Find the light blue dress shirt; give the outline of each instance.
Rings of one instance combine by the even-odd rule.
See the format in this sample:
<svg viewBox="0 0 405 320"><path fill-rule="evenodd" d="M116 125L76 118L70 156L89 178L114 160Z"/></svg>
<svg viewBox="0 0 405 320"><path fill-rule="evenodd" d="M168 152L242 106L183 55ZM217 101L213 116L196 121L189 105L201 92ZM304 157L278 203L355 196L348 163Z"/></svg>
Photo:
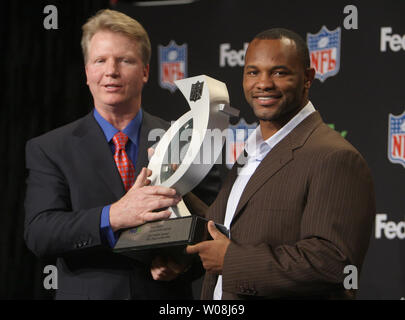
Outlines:
<svg viewBox="0 0 405 320"><path fill-rule="evenodd" d="M122 131L124 133L129 137L128 141L126 145L126 152L128 156L132 162L135 168L138 151L140 130L142 122L142 110L141 108L135 117ZM114 247L119 235L119 232L113 232L110 225L110 221L109 216L111 204L102 208L100 227L102 240L108 243L110 247ZM116 153L115 152L115 146L112 140L114 136L119 130L117 129L100 115L95 108L94 111L94 117L97 122L100 126L111 149L112 154Z"/></svg>

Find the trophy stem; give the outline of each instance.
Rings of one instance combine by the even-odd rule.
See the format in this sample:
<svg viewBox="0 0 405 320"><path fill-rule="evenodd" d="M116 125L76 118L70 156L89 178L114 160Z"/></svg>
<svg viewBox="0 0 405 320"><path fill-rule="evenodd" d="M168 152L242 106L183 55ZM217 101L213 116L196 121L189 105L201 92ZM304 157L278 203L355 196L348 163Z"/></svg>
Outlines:
<svg viewBox="0 0 405 320"><path fill-rule="evenodd" d="M182 200L175 206L169 207L169 209L172 213L170 217L171 218L182 217L186 216L190 216L191 214L183 200Z"/></svg>

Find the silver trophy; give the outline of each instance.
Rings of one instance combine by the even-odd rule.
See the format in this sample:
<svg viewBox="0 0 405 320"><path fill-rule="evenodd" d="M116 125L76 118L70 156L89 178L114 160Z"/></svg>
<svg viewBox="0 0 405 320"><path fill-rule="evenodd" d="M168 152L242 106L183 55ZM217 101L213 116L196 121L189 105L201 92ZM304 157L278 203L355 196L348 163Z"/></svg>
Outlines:
<svg viewBox="0 0 405 320"><path fill-rule="evenodd" d="M224 133L229 126L230 117L239 115L239 110L230 107L228 92L225 84L205 75L174 81L186 99L191 110L186 113L173 123L169 129L160 140L149 163L148 168L152 170L151 185L159 185L174 188L180 195L184 196L200 183L212 168L221 154L225 139ZM140 251L163 248L176 249L183 248L187 245L196 243L208 239L207 220L199 216L192 214L182 200L177 206L169 208L172 212L170 219L145 223L143 225L125 230L120 236L114 250L133 256ZM224 226L216 224L218 229L225 234L228 232Z"/></svg>

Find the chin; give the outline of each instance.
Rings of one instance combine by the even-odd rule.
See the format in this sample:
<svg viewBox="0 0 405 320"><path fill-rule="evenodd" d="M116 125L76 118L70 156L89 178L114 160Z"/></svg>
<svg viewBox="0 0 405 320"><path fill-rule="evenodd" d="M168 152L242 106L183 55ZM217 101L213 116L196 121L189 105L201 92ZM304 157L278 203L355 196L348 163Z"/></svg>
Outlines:
<svg viewBox="0 0 405 320"><path fill-rule="evenodd" d="M263 121L274 121L278 120L279 117L273 115L271 116L257 116L258 120Z"/></svg>
<svg viewBox="0 0 405 320"><path fill-rule="evenodd" d="M278 118L279 113L277 111L279 110L271 110L261 107L260 108L255 108L254 111L255 116L260 120L272 121Z"/></svg>
<svg viewBox="0 0 405 320"><path fill-rule="evenodd" d="M109 98L111 99L105 99L103 102L103 104L108 105L114 107L114 106L118 106L122 104L123 104L124 100L122 99L116 99L118 98L113 99Z"/></svg>

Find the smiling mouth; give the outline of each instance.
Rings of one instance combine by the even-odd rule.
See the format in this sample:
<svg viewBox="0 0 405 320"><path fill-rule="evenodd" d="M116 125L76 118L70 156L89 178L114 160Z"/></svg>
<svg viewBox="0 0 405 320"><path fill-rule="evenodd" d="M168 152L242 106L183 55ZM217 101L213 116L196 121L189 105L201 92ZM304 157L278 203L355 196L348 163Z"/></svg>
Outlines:
<svg viewBox="0 0 405 320"><path fill-rule="evenodd" d="M274 104L277 101L282 97L280 96L257 96L252 98L256 99L260 105L266 106Z"/></svg>
<svg viewBox="0 0 405 320"><path fill-rule="evenodd" d="M110 84L102 86L105 88L107 92L114 92L119 91L122 87L121 85Z"/></svg>

